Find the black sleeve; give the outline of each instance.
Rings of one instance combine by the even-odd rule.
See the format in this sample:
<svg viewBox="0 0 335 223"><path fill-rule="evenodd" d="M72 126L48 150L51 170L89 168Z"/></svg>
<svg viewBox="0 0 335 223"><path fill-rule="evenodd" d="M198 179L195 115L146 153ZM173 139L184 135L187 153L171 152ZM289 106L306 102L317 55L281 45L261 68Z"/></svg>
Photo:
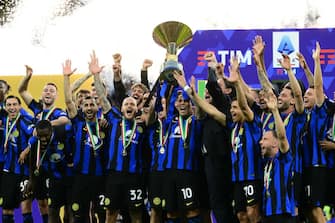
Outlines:
<svg viewBox="0 0 335 223"><path fill-rule="evenodd" d="M145 70L141 70L141 83L145 85L149 90L150 88L148 78L148 74L147 70L143 71Z"/></svg>
<svg viewBox="0 0 335 223"><path fill-rule="evenodd" d="M230 114L230 98L222 92L220 87L217 82L216 73L215 75L215 70L214 70L210 68L208 70L208 77L206 87L208 91L208 92L212 97L213 99L212 104L220 111L227 115Z"/></svg>
<svg viewBox="0 0 335 223"><path fill-rule="evenodd" d="M124 84L123 85L122 81L114 81L114 88L115 100L117 104L122 105L122 101L127 97L126 92L126 90Z"/></svg>

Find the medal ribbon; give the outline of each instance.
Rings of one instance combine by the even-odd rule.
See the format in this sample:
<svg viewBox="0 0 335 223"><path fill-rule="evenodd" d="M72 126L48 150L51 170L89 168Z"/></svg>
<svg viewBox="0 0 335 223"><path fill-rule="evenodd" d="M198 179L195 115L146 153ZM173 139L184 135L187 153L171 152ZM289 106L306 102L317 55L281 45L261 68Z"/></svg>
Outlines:
<svg viewBox="0 0 335 223"><path fill-rule="evenodd" d="M98 148L98 146L97 148L93 138L93 132L88 122L86 120L86 127L88 131L89 136L93 149L93 150L97 150ZM100 130L98 121L96 118L95 123L96 133L99 141L100 138Z"/></svg>
<svg viewBox="0 0 335 223"><path fill-rule="evenodd" d="M263 123L263 119L262 120L263 124L262 128L263 127L264 130L268 124L269 121L272 116L272 113L267 113L269 114L266 114L266 117ZM262 116L263 118L263 114L265 115L265 112L264 114L263 112Z"/></svg>
<svg viewBox="0 0 335 223"><path fill-rule="evenodd" d="M4 147L4 152L7 152L7 146L9 138L9 135L10 137L12 130L13 132L14 127L16 124L21 115L19 112L18 114L13 122L10 123L12 124L9 124L10 120L9 122L9 117L7 117L6 124L5 138Z"/></svg>
<svg viewBox="0 0 335 223"><path fill-rule="evenodd" d="M286 127L292 114L292 112L288 114L284 120L284 126Z"/></svg>
<svg viewBox="0 0 335 223"><path fill-rule="evenodd" d="M192 116L188 117L186 121L184 122L183 118L181 117L183 116L179 116L178 123L182 138L184 142L185 143L188 136L189 129L189 125L192 119Z"/></svg>
<svg viewBox="0 0 335 223"><path fill-rule="evenodd" d="M132 139L134 135L136 128L137 125L136 120L133 120L133 125L132 127L130 136L128 140L126 138L126 122L123 116L122 118L122 141L124 149L125 149L129 146L132 141Z"/></svg>
<svg viewBox="0 0 335 223"><path fill-rule="evenodd" d="M231 136L231 141L232 147L234 152L237 152L238 147L238 143L236 143L236 139L242 135L244 130L243 125L244 124L238 123L237 123L232 131ZM240 131L237 131L238 130Z"/></svg>
<svg viewBox="0 0 335 223"><path fill-rule="evenodd" d="M160 146L164 146L166 142L168 135L168 131L165 132L165 136L164 133L163 124L161 120L159 118L158 120L160 129L159 127L159 140Z"/></svg>
<svg viewBox="0 0 335 223"><path fill-rule="evenodd" d="M53 134L50 138L50 139L43 154L41 158L40 157L40 150L41 152L40 145L40 140L38 140L37 145L37 150L36 165L37 170L38 170L43 161L47 151L47 147L48 147L53 138Z"/></svg>
<svg viewBox="0 0 335 223"><path fill-rule="evenodd" d="M332 140L335 141L335 113L333 117L332 130L332 134L333 132L332 136Z"/></svg>
<svg viewBox="0 0 335 223"><path fill-rule="evenodd" d="M56 108L57 107L52 107L46 114L46 115L43 119L43 116L44 112L42 112L40 119L41 120L48 120L49 117L53 112Z"/></svg>
<svg viewBox="0 0 335 223"><path fill-rule="evenodd" d="M264 186L267 192L269 189L271 175L271 171L273 166L273 159L272 159L268 161L265 167L264 174Z"/></svg>

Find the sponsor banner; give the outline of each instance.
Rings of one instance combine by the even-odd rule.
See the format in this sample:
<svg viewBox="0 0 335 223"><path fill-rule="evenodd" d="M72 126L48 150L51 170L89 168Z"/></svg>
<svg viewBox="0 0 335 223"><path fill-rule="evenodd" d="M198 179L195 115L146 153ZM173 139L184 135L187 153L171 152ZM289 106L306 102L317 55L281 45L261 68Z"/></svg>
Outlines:
<svg viewBox="0 0 335 223"><path fill-rule="evenodd" d="M291 60L293 70L296 75L297 79L302 81L306 87L308 86L304 71L299 67L299 63L296 57L296 53L299 52L303 54L312 72L314 71L314 63L312 56L316 41L320 41L321 51L321 66L323 73L324 86L325 92L329 97L333 98L333 93L335 89L335 41L335 32L333 28L327 29L275 29L253 30L200 30L195 32L191 43L182 49L179 54L179 61L183 64L185 73L188 81L192 75L198 80L206 80L207 76L207 65L204 59L204 54L209 51L215 52L218 62L225 63L225 74L228 75L229 60L236 55L241 60L240 69L243 77L248 84L254 88L260 88L255 64L252 55L252 43L255 36L261 35L266 45L264 55L266 68L270 79L274 82L279 83L288 79L287 75L278 62L282 53L288 54ZM200 83L199 87L204 85Z"/></svg>

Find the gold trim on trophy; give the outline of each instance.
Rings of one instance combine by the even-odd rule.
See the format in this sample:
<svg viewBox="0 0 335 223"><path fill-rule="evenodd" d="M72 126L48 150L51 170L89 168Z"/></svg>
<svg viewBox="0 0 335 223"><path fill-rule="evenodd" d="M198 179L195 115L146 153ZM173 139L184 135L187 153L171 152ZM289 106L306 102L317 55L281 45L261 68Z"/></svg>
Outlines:
<svg viewBox="0 0 335 223"><path fill-rule="evenodd" d="M185 46L191 42L193 37L192 30L186 25L180 22L174 21L169 21L160 24L154 28L153 34L153 38L156 43L161 46L167 49L166 57L165 61L162 66L160 76L160 80L165 80L171 83L176 82L174 78L172 72L175 70L180 71L184 70L182 64L178 62L177 50Z"/></svg>

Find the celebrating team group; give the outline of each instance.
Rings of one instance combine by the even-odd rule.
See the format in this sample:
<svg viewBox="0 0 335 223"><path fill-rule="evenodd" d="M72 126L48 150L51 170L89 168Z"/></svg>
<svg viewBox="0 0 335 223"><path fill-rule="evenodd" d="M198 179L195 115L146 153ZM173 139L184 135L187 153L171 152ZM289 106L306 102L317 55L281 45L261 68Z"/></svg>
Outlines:
<svg viewBox="0 0 335 223"><path fill-rule="evenodd" d="M76 223L95 222L149 222L186 223L208 222L229 223L233 222L248 223L292 223L305 222L326 223L322 207L335 204L335 191L332 187L335 183L335 103L324 94L323 87L322 68L320 62L320 44L316 42L312 55L314 62L313 72L300 52L296 55L308 81L308 87L297 80L292 70L290 56L283 54L279 61L288 78L287 82L278 87L272 84L267 75L264 60L265 44L260 36L256 36L251 44L258 77L262 88L258 90L250 88L244 80L239 68L239 58L232 58L228 67L229 75L224 74L224 64L217 62L214 52L209 52L204 56L208 66L208 76L204 99L196 91L194 76L187 82L183 70L174 70L170 72L171 79L160 78L150 90L147 73L153 61L145 59L141 71L141 83L134 83L128 88L122 80L121 54L114 54L113 77L101 76L103 68L94 50L90 56L89 73L72 82L70 77L75 71L69 59L62 64L64 81L63 87L48 83L44 86L40 100L35 100L29 92L28 86L34 70L26 65L26 74L19 85L18 94L9 94L10 87L5 79L0 81L0 141L0 162L1 166L0 201L3 210L2 223L14 223L14 209L21 206L24 223L33 222L31 211L32 200L36 199L44 223L72 222ZM66 111L56 107L57 91L64 90ZM114 88L113 92L105 85L104 78L113 78ZM82 84L93 75L91 89L81 89ZM28 106L29 112L21 107L21 99ZM60 208L64 206L64 212L60 218Z"/></svg>

